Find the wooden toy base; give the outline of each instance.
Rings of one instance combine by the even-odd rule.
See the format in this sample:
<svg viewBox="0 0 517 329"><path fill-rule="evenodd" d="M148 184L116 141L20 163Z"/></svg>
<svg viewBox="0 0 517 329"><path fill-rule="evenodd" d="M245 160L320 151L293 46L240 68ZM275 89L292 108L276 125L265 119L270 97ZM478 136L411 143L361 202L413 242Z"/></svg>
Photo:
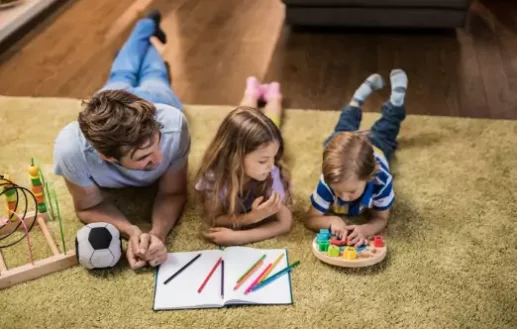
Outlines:
<svg viewBox="0 0 517 329"><path fill-rule="evenodd" d="M75 250L69 250L66 254L60 252L46 224L46 214L39 214L36 218L37 223L43 233L48 244L53 254L53 256L30 263L12 269L8 269L0 252L0 289L8 288L16 284L21 283L41 277L73 266L77 264ZM30 214L27 214L26 219L30 221L34 219L34 213Z"/></svg>
<svg viewBox="0 0 517 329"><path fill-rule="evenodd" d="M368 246L362 251L358 253L358 257L353 260L346 259L341 256L335 257L331 257L327 255L327 252L319 251L318 245L315 238L312 242L312 249L313 253L317 258L323 262L336 266L354 268L367 267L378 263L382 261L385 257L387 253L387 248L385 244L383 247L377 248L373 247L373 242L370 240Z"/></svg>

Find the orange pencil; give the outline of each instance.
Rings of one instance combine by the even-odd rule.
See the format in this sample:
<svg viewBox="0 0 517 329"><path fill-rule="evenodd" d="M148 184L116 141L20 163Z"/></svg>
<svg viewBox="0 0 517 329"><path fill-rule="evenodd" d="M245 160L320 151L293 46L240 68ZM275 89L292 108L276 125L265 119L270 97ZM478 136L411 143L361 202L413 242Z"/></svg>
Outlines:
<svg viewBox="0 0 517 329"><path fill-rule="evenodd" d="M283 252L281 255L279 255L277 259L273 262L271 268L270 266L269 270L264 273L260 279L258 283L259 283L263 282L272 271L282 258L283 258L284 254Z"/></svg>
<svg viewBox="0 0 517 329"><path fill-rule="evenodd" d="M263 263L261 259L259 262L255 264L253 268L251 268L249 272L238 282L234 288L234 290L237 290L248 278L252 276L255 271L259 269L262 264Z"/></svg>
<svg viewBox="0 0 517 329"><path fill-rule="evenodd" d="M253 282L245 291L245 294L249 293L251 290L259 281L263 276L272 266L271 262L265 269Z"/></svg>

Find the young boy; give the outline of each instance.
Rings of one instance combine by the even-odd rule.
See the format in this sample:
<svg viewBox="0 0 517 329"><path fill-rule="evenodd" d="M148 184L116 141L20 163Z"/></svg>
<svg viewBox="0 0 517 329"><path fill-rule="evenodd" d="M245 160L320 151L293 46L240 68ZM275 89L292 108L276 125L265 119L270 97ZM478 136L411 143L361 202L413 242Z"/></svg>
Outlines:
<svg viewBox="0 0 517 329"><path fill-rule="evenodd" d="M408 81L405 71L398 69L391 72L390 77L392 88L390 99L382 106L382 116L368 132L358 132L362 115L361 106L364 101L373 91L381 89L384 85L382 77L378 74L373 74L358 88L349 104L343 109L333 134L327 139L323 155L322 175L316 188L311 197L311 206L305 224L307 228L316 231L323 228L330 228L332 233L343 239L349 238L351 243L357 246L365 243L367 239L383 230L387 226L390 209L395 199L388 161L397 146L396 139L402 122L405 118L404 98ZM346 225L342 217L359 215L367 210L369 217L368 223L361 225Z"/></svg>

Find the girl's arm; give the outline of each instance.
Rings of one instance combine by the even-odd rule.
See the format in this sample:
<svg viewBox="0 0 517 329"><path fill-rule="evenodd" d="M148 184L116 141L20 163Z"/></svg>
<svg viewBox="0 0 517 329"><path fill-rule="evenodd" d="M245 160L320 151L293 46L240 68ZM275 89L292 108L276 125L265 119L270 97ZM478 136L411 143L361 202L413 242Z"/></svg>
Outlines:
<svg viewBox="0 0 517 329"><path fill-rule="evenodd" d="M244 244L266 240L277 236L286 234L290 232L292 228L293 224L293 219L291 210L286 206L282 205L276 216L275 220L265 223L255 228L239 231L235 231L237 236L239 236L236 242L239 242L236 244Z"/></svg>
<svg viewBox="0 0 517 329"><path fill-rule="evenodd" d="M259 222L279 212L283 203L281 196L277 192L273 192L270 198L264 202L262 202L264 198L260 197L254 200L251 211L245 214L233 215L227 215L223 214L223 210L220 208L215 210L212 215L213 219L215 216L215 227L226 227L234 229L240 227L248 226ZM209 214L210 208L206 200L204 207L206 213ZM238 224L238 227L234 227L234 224Z"/></svg>
<svg viewBox="0 0 517 329"><path fill-rule="evenodd" d="M211 228L205 235L206 238L219 245L238 245L256 242L265 240L288 233L291 229L293 224L292 212L288 207L282 204L278 212L273 220L257 226L257 227L244 230L236 230L220 227Z"/></svg>

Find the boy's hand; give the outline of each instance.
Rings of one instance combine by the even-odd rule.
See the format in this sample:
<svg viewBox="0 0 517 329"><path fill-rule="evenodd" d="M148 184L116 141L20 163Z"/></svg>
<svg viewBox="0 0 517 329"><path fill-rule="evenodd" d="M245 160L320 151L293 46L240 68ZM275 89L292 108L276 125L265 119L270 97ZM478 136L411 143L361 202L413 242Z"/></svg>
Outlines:
<svg viewBox="0 0 517 329"><path fill-rule="evenodd" d="M202 234L207 238L213 242L218 245L236 245L240 244L239 237L239 232L233 230L228 228L222 227L216 227L209 229L207 233Z"/></svg>
<svg viewBox="0 0 517 329"><path fill-rule="evenodd" d="M349 225L345 227L345 229L350 231L349 235L347 236L350 238L350 242L356 246L357 247L367 243L367 238L368 238L367 234L366 229L367 228L362 225Z"/></svg>
<svg viewBox="0 0 517 329"><path fill-rule="evenodd" d="M344 240L347 238L348 232L347 227L344 221L340 218L336 216L333 216L332 218L330 227L331 233L339 238L339 239Z"/></svg>
<svg viewBox="0 0 517 329"><path fill-rule="evenodd" d="M264 197L259 197L255 199L252 205L252 212L254 216L254 223L258 222L275 214L280 210L283 203L282 198L278 192L274 191L273 192L268 200L262 203Z"/></svg>

